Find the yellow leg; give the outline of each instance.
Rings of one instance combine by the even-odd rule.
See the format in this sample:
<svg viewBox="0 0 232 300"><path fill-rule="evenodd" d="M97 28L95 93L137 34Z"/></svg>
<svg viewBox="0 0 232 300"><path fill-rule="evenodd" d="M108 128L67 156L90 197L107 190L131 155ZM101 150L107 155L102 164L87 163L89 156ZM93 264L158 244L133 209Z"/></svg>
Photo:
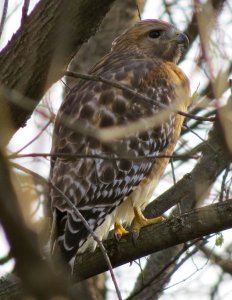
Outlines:
<svg viewBox="0 0 232 300"><path fill-rule="evenodd" d="M148 225L159 223L165 220L165 218L161 216L154 218L150 219L146 219L142 213L140 208L136 207L133 208L135 217L134 218L132 229L133 232L139 233L140 229Z"/></svg>
<svg viewBox="0 0 232 300"><path fill-rule="evenodd" d="M122 236L123 236L129 233L122 225L121 223L116 222L114 225L114 233L117 240L120 240Z"/></svg>

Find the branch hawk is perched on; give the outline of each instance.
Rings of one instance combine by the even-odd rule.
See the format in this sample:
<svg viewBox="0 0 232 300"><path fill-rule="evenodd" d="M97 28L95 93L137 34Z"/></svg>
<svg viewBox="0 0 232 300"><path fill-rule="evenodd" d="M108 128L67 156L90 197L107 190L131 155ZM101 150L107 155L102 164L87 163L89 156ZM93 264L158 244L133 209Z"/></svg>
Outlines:
<svg viewBox="0 0 232 300"><path fill-rule="evenodd" d="M90 70L89 74L97 75L107 79L118 82L155 100L146 101L123 90L101 82L80 80L67 96L60 109L56 120L53 139L52 153L82 154L83 158L76 158L68 159L56 157L52 159L50 181L63 192L79 210L100 239L106 238L113 224L116 234L120 236L127 232L121 224L130 225L135 217L134 230L139 231L140 227L154 222L161 221L161 217L151 220L145 219L141 213L147 205L156 185L163 173L169 158L154 158L137 160L129 159L120 159L120 155L125 157L152 156L159 154L171 155L179 136L184 118L171 111L158 127L147 130L142 129L135 134L119 139L107 144L78 132L66 125L62 120L69 118L71 124L82 121L86 126L90 125L99 129L117 125L125 126L126 133L127 124L156 115L162 110L156 103L159 102L168 106L173 105L177 110L187 111L190 99L188 79L176 64L184 50L188 45L188 38L172 25L158 20L142 20L127 30L114 41L111 52L104 57ZM94 249L97 245L81 221L59 193L51 187L50 195L51 207L56 225L56 235L53 246L58 245L65 260L71 264L77 252L82 252L89 248ZM100 155L114 158L113 160L96 158L84 158L86 155Z"/></svg>

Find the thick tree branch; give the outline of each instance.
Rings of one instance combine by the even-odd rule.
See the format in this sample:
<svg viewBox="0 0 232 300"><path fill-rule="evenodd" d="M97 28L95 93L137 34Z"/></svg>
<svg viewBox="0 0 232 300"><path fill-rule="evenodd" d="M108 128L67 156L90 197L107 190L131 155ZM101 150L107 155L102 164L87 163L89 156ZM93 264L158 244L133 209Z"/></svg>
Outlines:
<svg viewBox="0 0 232 300"><path fill-rule="evenodd" d="M21 283L18 277L11 273L10 273L5 276L6 277L1 277L0 280L0 299L5 300L18 300L22 299L23 290L22 287Z"/></svg>
<svg viewBox="0 0 232 300"><path fill-rule="evenodd" d="M95 33L100 23L114 1L115 0L84 0L76 1L70 0L66 1L58 0L41 0L32 12L26 19L22 27L16 33L8 44L0 54L0 83L10 89L14 89L27 97L34 99L34 108L49 87L55 82L62 77L64 71L72 58L84 42ZM12 119L16 130L24 125L31 113L9 102ZM0 99L0 110L2 107L2 102L9 99Z"/></svg>
<svg viewBox="0 0 232 300"><path fill-rule="evenodd" d="M102 57L109 52L112 45L113 40L127 28L131 26L137 21L139 21L137 6L138 3L141 11L143 10L146 0L128 0L126 1L116 1L109 12L104 19L98 31L87 43L83 45L78 53L74 58L69 66L70 70L83 73L87 73L90 68ZM66 81L69 87L72 87L77 81L67 77Z"/></svg>
<svg viewBox="0 0 232 300"><path fill-rule="evenodd" d="M54 295L65 294L65 281L61 281L55 274L46 262L42 258L38 245L38 241L36 235L26 224L23 219L19 206L15 190L11 180L10 174L6 160L1 150L0 151L0 220L6 233L10 246L12 256L16 259L16 272L22 280L25 289L38 299L46 299Z"/></svg>
<svg viewBox="0 0 232 300"><path fill-rule="evenodd" d="M110 258L113 266L116 267L132 261L139 258L172 246L220 231L228 229L232 227L232 199L224 202L215 204L195 210L164 222L162 224L149 226L143 228L141 233L135 246L134 246L130 235L118 243L113 239L107 240L104 244ZM77 256L74 277L74 281L79 281L108 270L101 252L98 248L94 253L86 253L80 256Z"/></svg>

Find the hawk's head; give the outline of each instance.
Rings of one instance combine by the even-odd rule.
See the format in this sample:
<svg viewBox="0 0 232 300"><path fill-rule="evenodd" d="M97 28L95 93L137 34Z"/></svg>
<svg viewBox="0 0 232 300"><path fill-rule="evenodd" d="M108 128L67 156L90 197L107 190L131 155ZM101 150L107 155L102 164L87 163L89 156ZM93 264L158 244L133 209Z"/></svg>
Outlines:
<svg viewBox="0 0 232 300"><path fill-rule="evenodd" d="M187 36L183 33L178 30L175 26L166 22L158 20L144 20L137 23L132 27L128 29L113 42L113 50L124 50L133 52L136 51L136 52L152 58L154 57L165 60L177 63L180 58L182 54L188 47L189 42Z"/></svg>

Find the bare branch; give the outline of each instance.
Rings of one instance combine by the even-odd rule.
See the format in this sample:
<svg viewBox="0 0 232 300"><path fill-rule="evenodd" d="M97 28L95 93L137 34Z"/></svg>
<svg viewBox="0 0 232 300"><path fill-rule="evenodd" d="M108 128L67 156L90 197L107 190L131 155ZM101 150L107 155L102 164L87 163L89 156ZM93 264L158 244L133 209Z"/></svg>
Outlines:
<svg viewBox="0 0 232 300"><path fill-rule="evenodd" d="M28 13L29 6L30 4L30 0L24 0L24 3L22 9L21 25L22 26L23 26L26 20Z"/></svg>
<svg viewBox="0 0 232 300"><path fill-rule="evenodd" d="M134 300L146 298L147 299L151 298L151 292L152 294L152 299L159 299L159 294L165 289L165 285L174 273L182 266L184 262L195 254L199 249L199 245L204 245L208 240L200 238L182 246L182 245L172 247L161 251L156 253L161 259L163 255L170 258L169 262L167 259L166 265L162 267L158 265L154 271L154 266L152 262L153 259L152 254L149 258L145 270L147 276L147 280L143 283L139 282L139 277L137 280L136 288L126 300ZM177 262L184 253L186 256L177 263ZM181 248L176 255L176 248ZM195 246L193 250L189 252L189 249L194 246ZM147 266L150 265L150 268ZM162 283L160 282L162 279Z"/></svg>
<svg viewBox="0 0 232 300"><path fill-rule="evenodd" d="M219 266L223 271L224 272L228 273L228 274L232 275L232 263L231 259L224 258L223 255L219 255L217 254L212 250L211 250L204 246L203 246L199 248L204 254L207 258L209 258L212 262L213 263Z"/></svg>
<svg viewBox="0 0 232 300"><path fill-rule="evenodd" d="M231 200L197 209L183 215L173 218L158 225L154 225L143 228L137 242L136 247L134 247L130 235L118 243L114 239L107 240L104 244L113 266L116 267L131 261L150 254L184 242L220 231L225 230L232 227L232 200ZM94 253L85 253L82 255L76 257L76 262L74 276L74 281L79 281L107 270L107 266L101 252L98 248ZM151 237L156 237L155 239L151 239Z"/></svg>
<svg viewBox="0 0 232 300"><path fill-rule="evenodd" d="M154 104L154 105L164 109L170 109L170 107L160 102L155 99L153 99L137 91L135 91L129 87L126 86L118 82L107 79L100 76L94 75L84 74L68 71L66 71L65 74L67 76L71 76L76 78L80 78L86 80L99 81L114 87L125 91L136 97L138 97L143 100L148 102ZM191 118L196 120L213 122L214 120L215 122L215 118L209 118L197 116L181 111L177 110L176 111L174 107L171 111L175 111L180 115Z"/></svg>
<svg viewBox="0 0 232 300"><path fill-rule="evenodd" d="M4 2L2 14L0 24L0 38L1 38L3 31L6 18L7 14L8 6L8 0L4 0Z"/></svg>
<svg viewBox="0 0 232 300"><path fill-rule="evenodd" d="M188 26L185 31L189 38L189 43L190 47L191 47L199 33L198 30L198 28L196 15L195 11L192 16L192 18L188 25ZM206 5L210 3L211 3L213 8L215 11L215 13L219 15L222 10L223 6L226 1L227 0L208 0ZM181 57L180 62L184 60L186 57L187 53L186 53Z"/></svg>
<svg viewBox="0 0 232 300"><path fill-rule="evenodd" d="M36 153L20 154L16 153L11 154L7 157L10 159L22 158L31 157L42 157L46 158L51 157L57 157L62 158L67 160L80 159L88 158L97 159L108 160L117 161L122 159L126 159L134 161L147 160L151 159L152 158L171 158L177 160L195 159L199 159L200 157L201 156L193 155L195 156L187 155L160 155L162 154L143 156L137 156L135 157L127 155L121 155L117 157L112 156L108 155L98 155L73 153Z"/></svg>
<svg viewBox="0 0 232 300"><path fill-rule="evenodd" d="M50 125L50 124L54 122L54 118L51 118L40 131L36 136L25 145L13 153L12 156L16 156L21 152L24 150L30 145L37 140Z"/></svg>
<svg viewBox="0 0 232 300"><path fill-rule="evenodd" d="M82 222L95 241L96 241L99 247L105 261L108 269L110 272L111 277L119 300L122 300L122 297L113 271L111 261L105 248L102 242L98 237L91 227L90 227L88 223L76 206L77 205L73 204L71 200L56 186L50 182L51 187L57 192L64 198L66 202L69 206L75 213Z"/></svg>

